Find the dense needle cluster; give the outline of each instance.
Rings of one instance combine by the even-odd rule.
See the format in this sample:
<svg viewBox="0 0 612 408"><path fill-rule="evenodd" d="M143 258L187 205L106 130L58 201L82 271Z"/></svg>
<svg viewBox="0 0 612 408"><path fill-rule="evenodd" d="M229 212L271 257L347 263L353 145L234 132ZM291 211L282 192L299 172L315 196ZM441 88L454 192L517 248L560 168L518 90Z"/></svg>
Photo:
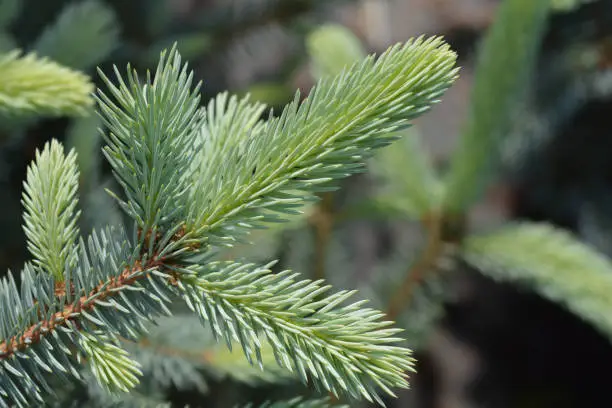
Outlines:
<svg viewBox="0 0 612 408"><path fill-rule="evenodd" d="M244 240L250 230L294 213L318 192L333 188L333 181L361 170L362 164L372 151L393 141L392 131L409 125L411 120L427 110L456 78L455 55L440 38L420 38L391 48L377 59L371 56L335 77L321 80L302 103L298 95L278 117L260 118L265 107L258 103L221 94L202 109L192 75L175 48L162 55L156 72L142 78L129 68L125 78L116 70L116 84L102 74L109 91L98 92L99 111L106 127L104 153L123 192L111 192L134 226L108 226L80 239L76 226L78 173L73 152L66 155L57 141L46 145L30 168L24 194L26 233L33 260L25 265L18 285L11 274L0 283L0 406L26 406L54 391L49 374L67 380L82 377L81 365L87 366L100 384L112 391L127 391L137 383L140 367L121 346L121 339L138 340L160 316L171 314L171 304L181 298L228 346L238 341L249 361L262 365L261 341L269 343L278 364L325 391L380 401L379 392L393 395L393 388L407 388L407 373L414 368L410 350L401 346L397 332L379 311L363 307L363 301L350 301L352 291L331 292L324 282L304 280L291 271L273 273L268 266L215 261L216 249Z"/></svg>

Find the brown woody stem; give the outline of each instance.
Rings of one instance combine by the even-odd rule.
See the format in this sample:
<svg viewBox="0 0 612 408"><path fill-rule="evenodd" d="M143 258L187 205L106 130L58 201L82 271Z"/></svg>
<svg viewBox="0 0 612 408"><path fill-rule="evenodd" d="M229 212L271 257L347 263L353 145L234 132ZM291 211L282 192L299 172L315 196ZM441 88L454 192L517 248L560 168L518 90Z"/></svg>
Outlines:
<svg viewBox="0 0 612 408"><path fill-rule="evenodd" d="M138 280L147 276L145 275L134 275L135 273L161 266L162 262L154 258L150 262L145 265L141 265L138 261L130 268L126 268L117 276L111 277L108 281L100 283L89 293L80 297L78 301L63 305L62 310L51 315L51 317L30 326L22 335L13 337L5 340L0 344L0 360L9 358L17 351L23 351L40 341L45 336L50 335L57 327L66 326L71 322L75 323L80 327L78 319L81 317L81 312L92 310L95 306L95 302L91 302L87 303L89 299L97 295L97 299L103 300L117 294L116 289L129 286ZM64 294L60 288L56 287L55 293L60 299Z"/></svg>

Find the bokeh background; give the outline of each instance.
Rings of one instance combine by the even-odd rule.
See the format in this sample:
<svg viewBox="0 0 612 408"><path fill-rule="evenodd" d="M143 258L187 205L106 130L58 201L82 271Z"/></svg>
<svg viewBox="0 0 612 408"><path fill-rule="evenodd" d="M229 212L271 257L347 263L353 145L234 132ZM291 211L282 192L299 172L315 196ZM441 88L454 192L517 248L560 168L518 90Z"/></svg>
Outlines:
<svg viewBox="0 0 612 408"><path fill-rule="evenodd" d="M160 50L178 40L179 49L203 82L203 101L224 90L242 94L246 92L278 109L291 99L296 88L307 94L315 80L307 50L307 35L320 24L338 23L353 31L368 52L380 52L393 44L421 34L441 34L459 54L460 78L433 110L417 120L416 127L439 169L444 169L465 120L479 42L494 19L499 0L106 0L117 16L118 46L98 65L107 73L113 63L123 67L128 61L138 68L153 68ZM495 283L462 266L445 288L445 296L435 303L434 321L419 341L418 368L411 390L388 402L391 407L456 408L612 407L612 397L609 391L612 348L609 341L572 314L524 289ZM515 119L517 136L539 142L509 160L504 172L470 216L477 230L512 219L544 220L574 232L604 253L612 255L612 0L585 1L551 15L530 88L528 108ZM366 216L334 224L323 243L315 222L281 232L282 240L255 241L256 259L281 258L281 263L307 274L327 277L332 283L346 287L361 287L372 280L385 282L386 271L408 263L424 238L416 226L400 219L376 219ZM22 231L20 195L26 168L36 150L52 137L65 140L73 124L67 118L37 120L16 133L0 130L0 271L19 270L28 256ZM22 10L9 28L17 47L27 49L69 2L61 0L23 0ZM211 385L206 396L178 390L169 391L173 403L215 407L230 406L243 395L261 399L278 394L281 386L247 387L220 380ZM330 206L338 208L367 196L377 185L374 179L362 174L346 181ZM107 176L109 172L102 162L98 171ZM99 195L93 195L90 209L95 207ZM93 68L87 72L97 78Z"/></svg>

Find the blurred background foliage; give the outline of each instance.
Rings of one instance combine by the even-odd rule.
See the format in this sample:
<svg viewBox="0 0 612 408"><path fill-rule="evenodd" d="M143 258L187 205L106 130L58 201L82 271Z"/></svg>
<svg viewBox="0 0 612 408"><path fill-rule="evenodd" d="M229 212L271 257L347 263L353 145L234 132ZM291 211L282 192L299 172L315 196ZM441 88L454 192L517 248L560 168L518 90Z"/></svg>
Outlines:
<svg viewBox="0 0 612 408"><path fill-rule="evenodd" d="M441 195L420 149L426 149L437 172L449 168L467 116L480 42L502 0L72 0L0 0L0 55L16 49L34 53L89 76L96 86L100 83L95 67L109 74L114 63L122 68L129 62L138 69L153 68L161 49L175 43L203 82L203 101L226 89L267 103L276 111L291 99L296 88L306 95L316 78L335 73L362 56L420 34L442 34L459 54L462 76L434 110L418 120L401 146L384 152L368 173L347 179L337 193L328 193L289 224L250 235L255 245L232 248L227 255L261 263L280 258L277 268L291 268L346 288L357 288L383 310L424 242L423 230L405 214L418 215ZM574 315L531 292L481 276L464 263L439 266L455 270L451 278L430 278L412 294L408 306L396 316L412 346L417 347L419 363L412 390L387 403L392 407L530 407L604 407L612 404L606 388L612 353L610 341ZM612 2L607 0L554 0L541 44L534 49L533 68L526 86L508 109L500 172L486 191L485 198L469 212L470 228L481 230L512 220L546 221L569 230L605 254L612 256L612 153L610 117L612 112ZM187 315L164 323L133 349L150 381L143 381L133 405L148 406L162 400L177 406L224 406L291 396L304 389L281 370L255 371L237 354L218 348L208 332L196 330ZM27 165L45 141L56 137L77 150L81 170L82 230L119 221L122 216L102 189L112 182L99 150L98 120L95 116L64 111L39 117L0 117L0 271L19 270L27 257L21 222L21 189ZM66 399L85 404L92 396L102 405L107 402L99 391L86 386L67 391ZM405 188L419 200L397 201L397 192ZM182 333L183 343L173 344L166 331ZM386 176L389 166L403 175L394 180ZM385 188L390 188L391 198L385 199Z"/></svg>

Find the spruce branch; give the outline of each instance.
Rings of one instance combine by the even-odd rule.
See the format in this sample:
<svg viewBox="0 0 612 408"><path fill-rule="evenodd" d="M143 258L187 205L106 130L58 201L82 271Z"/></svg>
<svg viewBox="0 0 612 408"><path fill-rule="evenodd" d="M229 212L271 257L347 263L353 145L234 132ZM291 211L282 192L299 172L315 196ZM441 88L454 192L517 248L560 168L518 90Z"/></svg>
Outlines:
<svg viewBox="0 0 612 408"><path fill-rule="evenodd" d="M93 86L88 77L76 71L71 70L45 58L40 58L33 54L22 56L19 51L14 51L0 56L0 114L11 116L38 115L49 116L80 116L85 115L93 104L93 99L89 96L93 90Z"/></svg>
<svg viewBox="0 0 612 408"><path fill-rule="evenodd" d="M48 57L60 64L79 70L87 70L99 63L113 51L118 43L118 26L117 18L112 8L96 0L88 0L83 2L70 4L63 10L55 22L46 28L40 35L33 47L37 54Z"/></svg>
<svg viewBox="0 0 612 408"><path fill-rule="evenodd" d="M362 160L370 155L373 149L387 145L396 138L389 133L399 128L408 126L411 120L426 111L451 84L458 71L454 68L455 55L440 38L420 38L391 48L376 61L373 57L353 66L341 75L320 81L303 103L299 105L299 93L293 102L287 106L279 118L270 119L256 135L247 134L235 150L216 153L223 154L224 165L213 170L200 192L199 202L211 203L207 210L201 212L193 227L205 242L215 237L217 242L233 242L240 232L267 222L280 222L285 214L292 214L301 206L305 198L312 198L312 194L330 190L329 182L362 170ZM205 154L199 159L205 161L210 154Z"/></svg>
<svg viewBox="0 0 612 408"><path fill-rule="evenodd" d="M260 138L265 125L260 120L266 106L257 102L250 102L249 94L239 100L237 96L231 96L227 93L222 93L209 102L206 111L206 119L200 135L199 146L199 153L194 161L193 176L194 187L190 193L191 208L187 217L186 230L196 230L207 222L204 219L206 213L201 210L210 207L212 203L209 190L223 191L224 184L230 184L232 180L217 174L241 171L241 166L235 164L247 147L245 140ZM230 201L232 197L219 194L215 199L221 201ZM258 170L254 166L250 172L254 175Z"/></svg>
<svg viewBox="0 0 612 408"><path fill-rule="evenodd" d="M295 316L289 315L284 319L274 318L276 308L280 310L288 305L281 301L287 295L283 290L285 285L290 285L295 289L305 285L312 292L305 292L303 296L323 291L318 285L310 285L306 282L292 284L292 280L286 279L280 282L269 281L270 288L261 285L269 280L248 281L257 277L261 273L256 270L239 279L236 274L244 272L240 269L232 268L225 273L232 273L227 281L216 282L209 280L214 276L206 264L189 264L190 260L179 256L176 264L163 261L165 267L174 270L173 279L195 310L212 321L213 328L231 344L230 340L234 338L240 341L248 358L259 354L257 332L267 327L276 330L280 333L271 337L271 332L265 333L276 353L284 358L283 366L290 368L294 365L306 380L305 362L301 360L309 353L315 353L319 359L327 345L335 345L338 355L327 357L336 359L332 367L321 360L309 369L319 385L335 392L345 390L355 397L360 395L370 398L376 398L375 385L381 386L385 392L390 392L390 386L407 386L403 371L411 367L408 350L388 345L381 349L368 350L377 356L366 353L360 354L364 345L354 344L351 351L348 339L351 333L335 333L333 328L325 328L328 344L321 340L308 343L306 333L311 333L312 329L308 327L308 320L297 319L302 312ZM250 177L258 171L250 167L248 157L239 157L247 155L253 157L256 151L265 157L268 146L274 146L274 142L253 146L244 143L244 138L249 142L264 143L269 124L263 125L257 121L261 108L257 105L248 104L246 100L228 99L223 95L209 104L207 124L204 131L204 139L199 147L198 141L182 140L177 141L185 144L194 143L204 157L199 160L207 166L196 166L195 172L198 183L196 189L197 196L187 199L176 194L173 204L180 207L181 201L187 201L207 217L206 209L218 203L228 202L232 203L236 200L235 195L241 193L234 190L227 190L227 186L235 188L240 185L235 181L237 172L240 180L244 174ZM248 291L243 295L250 298L252 289L260 291L262 296L272 292L274 298L264 298L267 302L257 304L260 310L254 309L251 315L247 315L237 321L220 322L216 314L206 314L208 303L204 300L211 296L219 296L224 300L226 291L233 298L232 290ZM361 311L354 306L339 310L339 315L323 315L332 319L345 319L347 324L357 324L358 317L363 318L361 327L357 326L352 334L361 336L364 341L370 336L373 342L392 343L398 340L390 337L396 330L382 330L388 324L383 322L376 323L368 322L374 315L376 319L381 315L374 311ZM113 131L112 135L121 132L126 140L130 137L138 139L139 135L135 131L130 134L119 127L120 119L138 116L129 111L134 105L127 103L122 104L128 115L119 110L108 98L104 98L105 119ZM143 88L137 87L135 79L130 79L130 86L120 86L121 92L116 89L112 92L118 100L133 101L145 98L147 85ZM171 81L162 81L157 89L160 94L175 94L188 95L186 81L176 77ZM186 232L172 244L173 235L168 235L167 228L159 227L159 233L169 238L161 238L160 242L166 241L167 246L185 245L190 236L189 226L197 223L192 220L199 215L195 210L187 214L194 218L188 219ZM302 352L299 357L295 354L295 344L292 348L280 338L291 337L291 330L298 330L304 333L296 339L305 342L303 347L299 348ZM452 54L444 54L438 58L444 58L442 66L448 70L442 73L442 78L453 75L452 62ZM124 156L121 163L127 163L127 144L120 145L111 136L108 141L116 145L114 152ZM438 39L427 42L423 41L423 48L435 52L441 44ZM329 309L333 308L334 304L344 299L345 293L326 299ZM155 249L160 251L160 260L172 258L164 246L156 245ZM211 197L207 193L212 187L212 191L220 188L230 193ZM153 215L145 213L140 219L138 212L127 212L141 222ZM244 215L235 213L241 227L248 226L249 219L243 219ZM291 198L291 207L302 205L302 195ZM167 160L187 161L188 155L163 158ZM238 303L234 309L225 309L223 313L237 313L242 305ZM427 94L442 91L446 85L444 82L442 90L433 85L433 90L426 88ZM168 60L168 65L179 67L175 57ZM252 317L262 321L253 327L249 322ZM125 187L143 185L128 180ZM380 354L384 352L390 353L388 363ZM126 188L127 195L145 194L137 191L133 192ZM152 116L167 114L150 109ZM148 165L147 161L141 160L138 164L146 169ZM385 373L381 374L378 364L385 366ZM206 276L201 279L195 279L193 273ZM186 96L185 104L192 107L190 99ZM159 72L166 70L166 65L162 62ZM157 242L156 235L151 234L150 241ZM124 171L115 163L115 172ZM342 347L346 348L347 357L342 355ZM347 358L358 360L352 363L343 360ZM421 56L417 49L411 51L417 54L416 58ZM175 88L177 83L183 90L179 92ZM348 159L354 157L357 152L352 151ZM163 145L158 148L162 152L167 148ZM125 172L126 177L133 177L131 173ZM390 94L401 100L401 95ZM168 177L174 177L176 172L172 172ZM307 303L307 309L315 306ZM338 372L344 375L336 378ZM157 185L167 185L158 181ZM334 336L340 336L340 340L336 340ZM231 238L237 234L232 231ZM151 255L151 246L147 252ZM324 307L320 302L317 307ZM162 120L153 123L164 123ZM439 61L435 60L436 68ZM286 164L279 163L283 168ZM130 78L136 78L133 73ZM412 112L411 106L408 118ZM165 196L166 192L158 194ZM237 216L242 215L241 221ZM109 160L113 159L109 153ZM300 137L294 134L293 138ZM178 106L177 111L182 112ZM222 330L226 325L228 329ZM371 134L365 133L364 137ZM169 88L165 89L164 84Z"/></svg>
<svg viewBox="0 0 612 408"><path fill-rule="evenodd" d="M475 81L472 92L468 117L463 129L459 145L451 160L450 170L446 184L446 193L444 199L445 211L455 216L463 213L481 194L493 173L490 168L498 165L504 138L510 133L514 107L517 99L521 97L529 82L547 19L550 0L507 0L500 4L495 23L490 28L481 47L476 67Z"/></svg>
<svg viewBox="0 0 612 408"><path fill-rule="evenodd" d="M391 396L393 387L407 388L406 372L414 369L410 350L397 346L398 338L392 337L402 330L388 327L391 323L380 319L384 315L376 310L361 308L363 301L346 305L345 303L355 292L342 291L323 297L331 286L323 286L321 281L296 280L298 275L288 270L274 275L267 267L257 267L253 265L224 262L202 266L196 276L183 279L181 289L190 307L208 323L216 334L231 346L231 339L238 339L248 359L261 362L258 333L263 333L273 348L278 364L297 373L305 382L312 378L317 388L323 388L337 394L344 390L352 397L380 400L375 387L379 387Z"/></svg>
<svg viewBox="0 0 612 408"><path fill-rule="evenodd" d="M99 71L116 103L102 91L98 91L99 110L110 133L104 135L107 144L104 148L105 156L113 168L113 173L125 191L126 201L114 195L125 212L135 220L141 233L140 242L144 244L151 235L172 230L175 234L177 226L185 219L184 209L179 204L188 191L190 170L197 135L202 124L202 112L199 108L199 84L192 91L193 73L188 73L186 64L181 67L181 58L175 47L168 53L162 53L154 78L148 73L143 86L137 73L128 67L127 83L122 79L116 67L115 72L120 86L115 86L103 73Z"/></svg>
<svg viewBox="0 0 612 408"><path fill-rule="evenodd" d="M62 282L64 278L64 271L74 265L76 251L76 241L79 234L77 222L81 212L77 210L77 190L79 182L79 174L76 163L76 155L73 149L68 155L64 155L64 147L54 138L50 143L46 143L42 151L36 151L36 158L34 163L28 167L22 202L25 208L24 217L24 229L27 239L27 247L34 258L33 263L47 273L51 274L57 282Z"/></svg>
<svg viewBox="0 0 612 408"><path fill-rule="evenodd" d="M485 275L497 280L518 283L550 300L561 304L596 328L612 340L612 264L608 258L600 254L566 232L547 224L522 223L506 226L499 230L487 234L468 237L461 255L469 265L474 266Z"/></svg>
<svg viewBox="0 0 612 408"><path fill-rule="evenodd" d="M64 283L54 281L52 277L27 264L22 272L20 289L16 284L11 274L0 282L0 301L3 312L0 319L0 406L28 406L34 401L42 401L43 392L54 394L48 382L48 375L52 373L62 379L81 378L78 366L78 353L86 354L81 341L81 333L94 333L102 327L106 335L136 339L144 332L146 323L161 315L169 313L166 304L173 293L172 286L167 285L168 276L159 271L160 263L153 258L142 262L137 257L138 253L130 246L123 230L108 229L90 234L87 246L82 239L79 244L78 263L76 267L67 269ZM121 361L116 361L116 368L121 370Z"/></svg>
<svg viewBox="0 0 612 408"><path fill-rule="evenodd" d="M198 106L197 90L191 91L192 80L175 49L163 54L153 80L149 73L143 82L134 71L128 73L127 84L118 73L119 86L115 86L104 76L114 100L99 92L100 112L109 130L104 151L127 197L118 201L137 226L130 240L122 228L95 231L85 240L79 240L75 265L66 265L62 282L27 263L19 289L11 275L0 281L0 357L0 406L25 406L53 390L44 376L57 371L61 378L80 377L77 362L81 356L109 354L102 367L100 357L93 369L100 379L120 372L123 377L106 382L119 388L131 386L136 367L112 344L120 337L136 341L159 316L170 314L170 300L180 295L230 346L233 339L240 343L248 359L262 363L259 335L265 335L281 366L296 370L303 380L312 380L317 387L380 401L377 388L392 395L391 387L407 387L407 372L413 368L409 350L398 345L397 333L377 310L361 308L361 302L344 304L352 293L344 291L319 299L329 288L319 282L299 281L291 271L273 275L268 268L232 263L213 263L208 245L216 236L233 242L256 221L276 220L262 212L293 212L305 202L305 196L323 188L319 184L353 173L371 149L390 143L389 130L408 125L408 121L427 109L455 77L454 55L440 39L420 39L393 48L376 62L371 58L339 77L322 83L301 107L296 101L278 118L264 123L255 118L261 107L246 103L221 101L223 114L208 123L212 153L200 136L203 113ZM111 345L96 343L89 335L102 332ZM220 155L208 164L219 168L203 171L202 160ZM56 169L52 169L56 185L64 176ZM231 132L233 119L246 128ZM223 116L232 113L232 121Z"/></svg>
<svg viewBox="0 0 612 408"><path fill-rule="evenodd" d="M360 160L372 149L390 143L389 131L408 124L409 120L424 112L451 83L456 74L454 67L455 56L439 38L419 39L393 48L376 62L372 58L354 66L343 75L322 82L300 107L297 100L285 110L280 118L260 123L261 105L221 95L210 103L202 141L177 140L179 146L194 144L200 152L199 165L190 167L195 175L196 185L183 236L185 240L200 236L205 244L237 240L240 232L261 222L277 221L272 212L292 213L304 204L304 193L323 189L319 184L348 175L361 167ZM165 265L175 271L174 279L193 309L212 324L214 330L230 344L232 338L239 340L248 358L258 357L258 331L263 331L273 347L282 366L296 369L305 381L309 372L320 386L336 393L343 390L356 397L377 398L376 385L391 394L390 386L407 387L404 370L412 368L408 350L388 344L396 342L394 329L384 329L389 323L375 321L382 316L377 311L357 309L357 304L335 308L349 294L341 292L317 303L311 299L325 291L320 286L307 281L295 282L290 274L279 275L277 282L265 267L246 273L239 264L232 264L217 273L205 264ZM134 136L117 126L126 117L135 117L131 101L145 99L146 92L137 86L136 76L132 73L129 86L121 85L112 91L126 113L103 96L102 106L113 135L120 132L125 140ZM159 93L188 95L188 81L175 77L174 81L182 91L176 91L173 81L160 81ZM287 285L301 294L302 309L283 317L290 298L294 309L297 298L284 292ZM109 141L117 146L114 151L127 165L126 142L122 147L110 136ZM381 346L366 347L350 342L355 336ZM300 319L305 312L317 314L319 307L323 312L317 320ZM137 194L129 187L144 185L129 180L125 185L128 196ZM254 304L242 304L256 294L264 297ZM228 275L225 280L211 281L224 273ZM174 194L174 203L180 204L182 196ZM141 222L137 211L127 212ZM333 323L331 327L324 326L326 317ZM142 220L151 219L152 214L144 213ZM191 107L191 100L186 96L183 102ZM337 324L351 329L343 333ZM188 156L172 155L175 161ZM310 354L315 362L303 361ZM224 321L220 316L235 316ZM231 299L236 303L220 304ZM163 60L158 71L165 69ZM150 109L151 115L162 114ZM122 169L115 165L118 176ZM147 168L144 159L139 165ZM310 327L315 322L320 328ZM325 358L335 363L327 364Z"/></svg>

